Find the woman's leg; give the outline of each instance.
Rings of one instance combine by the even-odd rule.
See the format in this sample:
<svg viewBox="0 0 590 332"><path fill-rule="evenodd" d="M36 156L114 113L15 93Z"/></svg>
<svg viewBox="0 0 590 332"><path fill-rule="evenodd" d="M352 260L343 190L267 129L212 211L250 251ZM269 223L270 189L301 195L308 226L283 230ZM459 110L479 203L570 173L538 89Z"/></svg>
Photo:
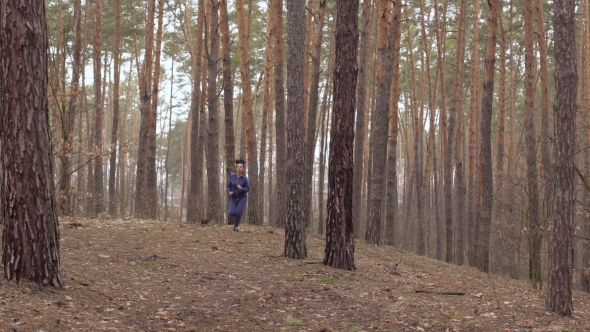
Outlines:
<svg viewBox="0 0 590 332"><path fill-rule="evenodd" d="M229 210L228 214L231 216L235 216L236 214L237 205L238 205L236 201L232 199L230 199L229 204Z"/></svg>
<svg viewBox="0 0 590 332"><path fill-rule="evenodd" d="M247 202L247 198L243 198L236 202L235 215L235 221L234 228L236 228L239 226L240 220L245 208Z"/></svg>

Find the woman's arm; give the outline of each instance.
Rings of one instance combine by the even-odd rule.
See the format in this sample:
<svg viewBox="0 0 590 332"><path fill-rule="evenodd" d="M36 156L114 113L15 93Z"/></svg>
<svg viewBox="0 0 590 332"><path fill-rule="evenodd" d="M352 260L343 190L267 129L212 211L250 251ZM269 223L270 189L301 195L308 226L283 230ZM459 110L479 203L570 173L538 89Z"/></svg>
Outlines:
<svg viewBox="0 0 590 332"><path fill-rule="evenodd" d="M232 192L231 179L231 174L228 178L226 189L228 193Z"/></svg>
<svg viewBox="0 0 590 332"><path fill-rule="evenodd" d="M241 191L245 193L249 191L249 184L248 179L245 175L243 178L244 178L244 182L241 186Z"/></svg>

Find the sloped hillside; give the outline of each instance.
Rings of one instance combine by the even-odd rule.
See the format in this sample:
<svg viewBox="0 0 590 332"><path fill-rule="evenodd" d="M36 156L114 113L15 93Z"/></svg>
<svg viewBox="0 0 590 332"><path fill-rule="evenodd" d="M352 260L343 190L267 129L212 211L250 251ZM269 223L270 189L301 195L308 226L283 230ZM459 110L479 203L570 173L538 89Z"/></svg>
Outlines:
<svg viewBox="0 0 590 332"><path fill-rule="evenodd" d="M322 264L324 238L310 235L307 240L309 256L305 261L282 258L284 234L280 229L244 225L241 232L233 232L231 226L206 226L142 220L86 220L61 218L61 251L62 273L66 286L64 290L42 289L28 283L16 286L0 278L0 328L5 331L95 331L99 330L142 331L487 331L590 331L590 294L575 292L575 315L568 319L544 311L544 292L529 289L528 283L484 274L474 269L454 266L392 248L357 243L355 259L358 270L352 272L333 269Z"/></svg>

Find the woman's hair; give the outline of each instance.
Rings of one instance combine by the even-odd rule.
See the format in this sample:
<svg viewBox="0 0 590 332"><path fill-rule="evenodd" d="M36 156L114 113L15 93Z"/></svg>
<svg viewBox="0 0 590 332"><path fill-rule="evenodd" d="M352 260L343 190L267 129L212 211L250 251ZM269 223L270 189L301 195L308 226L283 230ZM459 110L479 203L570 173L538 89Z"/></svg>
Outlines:
<svg viewBox="0 0 590 332"><path fill-rule="evenodd" d="M244 165L246 162L244 160L240 159L236 159L235 162L236 165L240 164Z"/></svg>

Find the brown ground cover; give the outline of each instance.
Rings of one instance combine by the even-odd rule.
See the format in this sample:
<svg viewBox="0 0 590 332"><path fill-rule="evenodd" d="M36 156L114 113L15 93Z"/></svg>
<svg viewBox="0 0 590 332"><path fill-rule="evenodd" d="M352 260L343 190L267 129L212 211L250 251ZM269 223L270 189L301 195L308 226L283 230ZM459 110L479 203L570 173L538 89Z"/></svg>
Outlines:
<svg viewBox="0 0 590 332"><path fill-rule="evenodd" d="M357 243L355 258L357 270L353 272L333 269L322 265L324 238L309 235L307 241L309 258L303 261L282 258L284 231L272 228L244 225L240 232L232 232L232 226L213 226L145 220L86 220L61 218L61 275L65 283L64 290L46 289L27 282L16 286L0 277L0 329L7 331L319 331L590 331L590 294L576 292L574 299L575 315L569 319L544 311L544 292L530 289L527 282L487 275L471 268L454 266L389 247Z"/></svg>

